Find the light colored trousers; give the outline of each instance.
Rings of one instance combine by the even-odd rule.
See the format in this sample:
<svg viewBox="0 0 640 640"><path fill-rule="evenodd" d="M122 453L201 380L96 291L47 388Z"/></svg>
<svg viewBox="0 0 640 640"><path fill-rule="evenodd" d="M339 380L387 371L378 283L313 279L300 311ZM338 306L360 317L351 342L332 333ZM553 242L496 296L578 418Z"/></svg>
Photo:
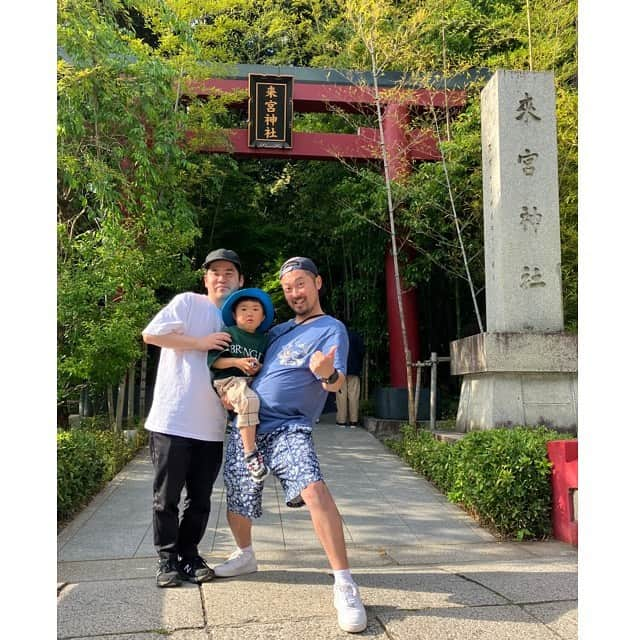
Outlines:
<svg viewBox="0 0 640 640"><path fill-rule="evenodd" d="M259 413L260 401L258 395L248 386L253 378L249 377L234 377L236 376L214 381L214 385L219 395L226 394L227 400L232 406L234 411L237 415L237 427L240 428L257 425L259 422Z"/></svg>
<svg viewBox="0 0 640 640"><path fill-rule="evenodd" d="M360 377L355 375L347 375L345 382L341 388L336 394L336 402L337 410L336 423L347 423L347 415L349 422L354 423L358 422L360 391Z"/></svg>

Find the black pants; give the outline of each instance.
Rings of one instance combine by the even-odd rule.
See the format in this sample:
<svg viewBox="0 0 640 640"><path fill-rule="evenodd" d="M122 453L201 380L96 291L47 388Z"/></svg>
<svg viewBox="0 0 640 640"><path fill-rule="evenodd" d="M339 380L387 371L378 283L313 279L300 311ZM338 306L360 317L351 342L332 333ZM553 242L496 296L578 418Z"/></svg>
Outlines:
<svg viewBox="0 0 640 640"><path fill-rule="evenodd" d="M211 442L182 437L150 432L150 453L155 472L153 487L153 524L154 544L160 557L167 557L177 554L183 557L192 557L198 554L198 545L205 532L210 512L212 488L221 467L223 447L223 442ZM186 497L182 514L179 519L179 505L182 489L186 486Z"/></svg>

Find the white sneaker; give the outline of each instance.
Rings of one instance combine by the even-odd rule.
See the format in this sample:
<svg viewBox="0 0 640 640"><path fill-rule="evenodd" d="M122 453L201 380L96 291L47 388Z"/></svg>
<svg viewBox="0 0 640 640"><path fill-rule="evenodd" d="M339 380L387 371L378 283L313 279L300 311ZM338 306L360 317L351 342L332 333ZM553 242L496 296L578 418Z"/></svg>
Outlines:
<svg viewBox="0 0 640 640"><path fill-rule="evenodd" d="M228 557L226 561L214 567L214 574L218 577L233 577L252 573L257 571L257 563L255 555L253 551L249 552L244 552L238 549Z"/></svg>
<svg viewBox="0 0 640 640"><path fill-rule="evenodd" d="M334 606L337 610L338 619L338 623L341 629L348 632L355 633L362 631L367 627L367 619L366 612L361 600L358 588L355 584L345 584L334 584Z"/></svg>

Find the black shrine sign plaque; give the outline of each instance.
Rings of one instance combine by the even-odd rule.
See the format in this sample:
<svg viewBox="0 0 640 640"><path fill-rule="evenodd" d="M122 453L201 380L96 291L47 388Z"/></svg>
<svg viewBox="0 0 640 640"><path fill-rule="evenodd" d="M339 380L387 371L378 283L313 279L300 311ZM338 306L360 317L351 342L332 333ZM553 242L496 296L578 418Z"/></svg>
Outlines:
<svg viewBox="0 0 640 640"><path fill-rule="evenodd" d="M256 148L279 148L288 149L292 148L293 92L293 76L273 76L249 74L249 118L248 129L249 135L248 146Z"/></svg>

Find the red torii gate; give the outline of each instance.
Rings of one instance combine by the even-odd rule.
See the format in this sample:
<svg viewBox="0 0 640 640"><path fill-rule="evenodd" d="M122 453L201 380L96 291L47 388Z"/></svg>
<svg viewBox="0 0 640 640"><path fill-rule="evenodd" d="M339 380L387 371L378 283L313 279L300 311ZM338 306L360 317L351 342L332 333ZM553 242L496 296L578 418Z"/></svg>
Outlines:
<svg viewBox="0 0 640 640"><path fill-rule="evenodd" d="M248 74L293 76L293 111L300 113L329 113L338 109L348 113L375 113L375 99L371 74L299 67L239 64L231 67L228 77L213 78L191 83L188 88L189 94L202 98L223 93L246 92L247 96L237 106L246 108L249 86ZM462 87L467 79L454 78L447 81L448 90L416 88L397 90L402 78L401 74L387 73L378 79L383 106L383 129L391 180L399 180L410 172L412 161L437 161L441 159L436 140L431 130L409 129L411 113L419 113L431 108L444 109L465 106L466 94ZM379 129L361 127L356 134L292 132L292 148L261 148L249 147L247 128L226 130L227 143L198 145L201 151L215 153L226 152L241 157L253 157L316 160L382 160ZM386 290L390 361L390 379L392 387L406 387L407 380L405 359L397 356L404 353L391 252L388 247L385 262ZM408 342L413 362L420 358L415 289L403 290L402 298Z"/></svg>

